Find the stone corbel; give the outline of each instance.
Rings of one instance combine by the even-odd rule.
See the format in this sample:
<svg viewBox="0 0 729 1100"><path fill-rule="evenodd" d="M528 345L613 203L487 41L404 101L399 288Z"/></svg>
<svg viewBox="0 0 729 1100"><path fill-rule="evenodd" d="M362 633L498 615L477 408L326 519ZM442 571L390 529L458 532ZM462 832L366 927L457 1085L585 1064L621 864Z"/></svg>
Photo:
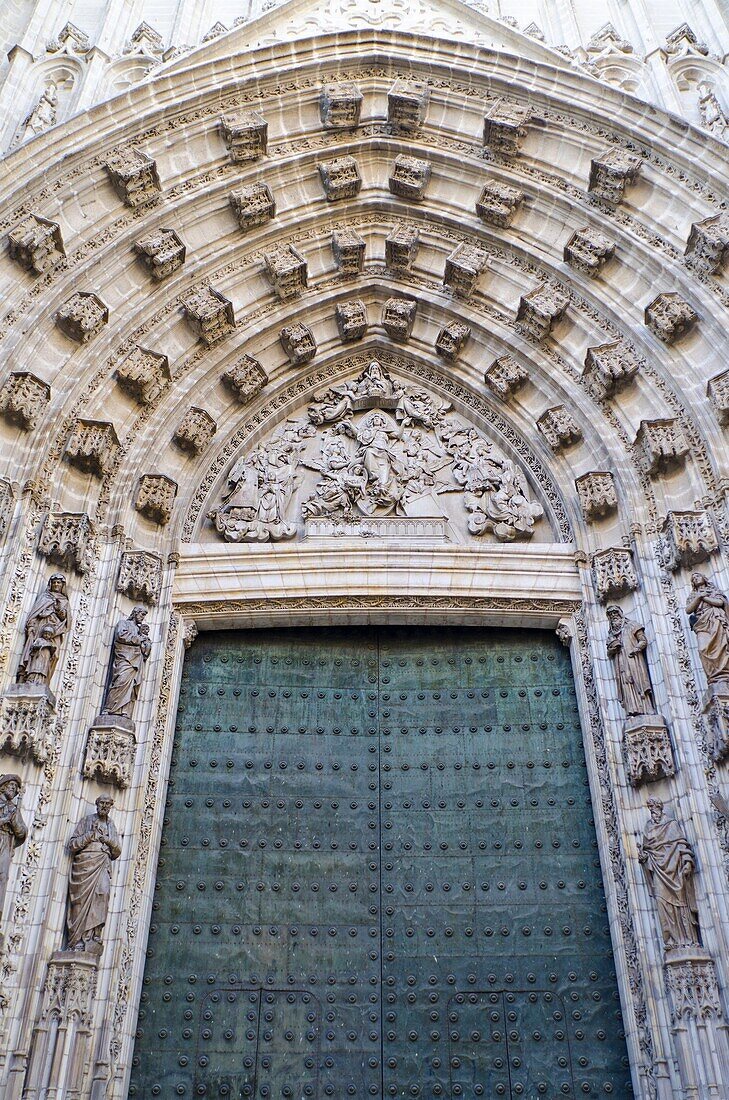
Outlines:
<svg viewBox="0 0 729 1100"><path fill-rule="evenodd" d="M8 689L2 701L0 736L0 751L24 758L30 758L38 765L44 764L54 749L53 733L55 718L55 697L46 685L15 684Z"/></svg>
<svg viewBox="0 0 729 1100"><path fill-rule="evenodd" d="M88 733L83 772L84 777L113 785L121 789L128 787L132 780L136 750L136 741L134 721L117 715L103 714L96 718Z"/></svg>

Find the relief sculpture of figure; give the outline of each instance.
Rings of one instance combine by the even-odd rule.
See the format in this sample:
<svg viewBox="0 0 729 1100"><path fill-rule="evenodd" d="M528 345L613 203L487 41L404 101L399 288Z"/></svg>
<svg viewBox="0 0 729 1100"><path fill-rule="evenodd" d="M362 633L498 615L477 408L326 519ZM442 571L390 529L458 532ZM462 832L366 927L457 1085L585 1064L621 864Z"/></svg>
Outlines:
<svg viewBox="0 0 729 1100"><path fill-rule="evenodd" d="M28 116L24 119L21 141L42 133L55 124L57 118L58 98L58 92L56 82L51 82L41 95L38 102Z"/></svg>
<svg viewBox="0 0 729 1100"><path fill-rule="evenodd" d="M692 591L686 603L686 611L690 618L691 627L696 636L700 659L709 685L725 682L729 688L729 599L701 572L694 572L691 577Z"/></svg>
<svg viewBox="0 0 729 1100"><path fill-rule="evenodd" d="M650 817L638 847L639 859L644 868L657 905L659 922L665 948L700 945L698 914L693 879L695 871L695 858L691 847L674 818L665 815L663 802L655 797L647 800Z"/></svg>
<svg viewBox="0 0 729 1100"><path fill-rule="evenodd" d="M621 608L615 604L607 608L609 629L606 646L612 665L621 704L627 716L655 714L656 710L646 655L647 643L643 626L626 618Z"/></svg>
<svg viewBox="0 0 729 1100"><path fill-rule="evenodd" d="M64 637L70 626L71 620L69 602L65 592L66 584L65 577L57 572L50 577L46 589L35 601L25 622L25 642L18 668L16 680L21 683L49 686L58 661L59 653Z"/></svg>
<svg viewBox="0 0 729 1100"><path fill-rule="evenodd" d="M14 849L23 843L27 835L27 828L20 812L21 779L17 774L0 775L0 913L1 915L8 882L11 862Z"/></svg>
<svg viewBox="0 0 729 1100"><path fill-rule="evenodd" d="M105 795L96 799L96 812L86 816L77 825L69 843L72 860L69 884L67 920L68 950L101 954L102 935L108 912L111 888L111 864L122 852L116 828L108 816L114 801Z"/></svg>
<svg viewBox="0 0 729 1100"><path fill-rule="evenodd" d="M143 607L136 606L128 617L119 621L115 629L112 651L111 673L102 709L102 714L110 714L130 719L138 696L145 664L151 651L151 644L149 638L149 628L143 622L147 612Z"/></svg>

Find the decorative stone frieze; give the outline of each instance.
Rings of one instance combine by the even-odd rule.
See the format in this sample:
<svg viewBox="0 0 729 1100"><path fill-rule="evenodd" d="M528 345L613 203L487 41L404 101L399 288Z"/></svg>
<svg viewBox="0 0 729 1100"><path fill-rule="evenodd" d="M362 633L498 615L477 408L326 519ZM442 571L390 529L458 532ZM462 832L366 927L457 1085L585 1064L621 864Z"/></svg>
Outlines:
<svg viewBox="0 0 729 1100"><path fill-rule="evenodd" d="M410 201L419 202L423 200L425 191L431 175L431 167L427 161L405 154L400 154L395 159L389 179L389 190L394 194Z"/></svg>
<svg viewBox="0 0 729 1100"><path fill-rule="evenodd" d="M13 684L3 697L0 709L0 752L34 760L37 765L44 764L53 750L53 731L55 719L55 699L47 685L26 684Z"/></svg>
<svg viewBox="0 0 729 1100"><path fill-rule="evenodd" d="M15 503L15 496L12 484L6 479L0 479L0 540L4 537L8 529L13 515Z"/></svg>
<svg viewBox="0 0 729 1100"><path fill-rule="evenodd" d="M268 382L268 376L259 362L251 356L243 355L234 365L226 370L222 376L223 383L235 396L240 403L245 405L255 397L264 387Z"/></svg>
<svg viewBox="0 0 729 1100"><path fill-rule="evenodd" d="M547 409L536 421L537 428L554 451L558 452L582 440L582 431L571 414L563 404Z"/></svg>
<svg viewBox="0 0 729 1100"><path fill-rule="evenodd" d="M93 532L91 520L85 513L58 512L46 514L40 532L38 547L38 553L49 561L72 568L79 574L84 574L89 571L90 563L88 554L89 540Z"/></svg>
<svg viewBox="0 0 729 1100"><path fill-rule="evenodd" d="M53 266L65 256L65 249L59 225L38 215L30 214L21 221L8 235L10 257L26 270L34 274L41 274Z"/></svg>
<svg viewBox="0 0 729 1100"><path fill-rule="evenodd" d="M134 208L157 201L161 191L161 187L156 162L138 149L131 147L115 150L106 160L105 167L116 192L126 205Z"/></svg>
<svg viewBox="0 0 729 1100"><path fill-rule="evenodd" d="M488 264L488 256L486 252L473 245L463 242L456 247L446 259L443 283L456 294L467 296L473 291L479 277L485 270Z"/></svg>
<svg viewBox="0 0 729 1100"><path fill-rule="evenodd" d="M718 540L712 519L709 513L702 511L670 511L664 520L663 529L668 568L675 570L681 567L687 567L707 560L711 554L718 550Z"/></svg>
<svg viewBox="0 0 729 1100"><path fill-rule="evenodd" d="M264 254L265 265L268 278L279 300L288 300L296 297L308 286L308 264L303 256L292 244L280 246Z"/></svg>
<svg viewBox="0 0 729 1100"><path fill-rule="evenodd" d="M698 315L689 304L675 292L660 294L645 307L645 323L654 334L665 343L670 345L689 330L698 319Z"/></svg>
<svg viewBox="0 0 729 1100"><path fill-rule="evenodd" d="M121 789L127 788L132 780L136 750L136 734L114 715L101 714L96 718L88 733L83 769L83 777L114 785Z"/></svg>
<svg viewBox="0 0 729 1100"><path fill-rule="evenodd" d="M80 418L76 422L65 448L64 457L67 462L83 472L90 473L97 477L102 478L112 470L118 456L119 442L113 423Z"/></svg>
<svg viewBox="0 0 729 1100"><path fill-rule="evenodd" d="M363 271L366 245L364 241L354 229L342 229L332 232L332 251L335 263L341 275L345 277L350 277L358 275Z"/></svg>
<svg viewBox="0 0 729 1100"><path fill-rule="evenodd" d="M500 97L484 115L483 138L484 147L504 156L513 156L519 153L521 144L527 133L527 125L531 115L531 109L526 106Z"/></svg>
<svg viewBox="0 0 729 1100"><path fill-rule="evenodd" d="M361 339L366 333L368 326L368 319L366 305L362 299L353 299L345 302L338 303L335 308L335 314L337 326L341 339L345 342L351 342Z"/></svg>
<svg viewBox="0 0 729 1100"><path fill-rule="evenodd" d="M564 249L564 259L574 269L590 277L596 277L609 259L613 257L615 250L615 244L600 231L592 227L588 226L572 234Z"/></svg>
<svg viewBox="0 0 729 1100"><path fill-rule="evenodd" d="M455 361L463 349L471 334L471 327L462 322L451 321L441 329L436 339L435 347L439 355L450 361Z"/></svg>
<svg viewBox="0 0 729 1100"><path fill-rule="evenodd" d="M160 228L137 240L134 245L137 255L155 280L162 280L183 266L186 256L186 247L177 233L173 229Z"/></svg>
<svg viewBox="0 0 729 1100"><path fill-rule="evenodd" d="M688 1020L703 1022L709 1019L722 1019L722 1012L715 963L701 947L687 948L673 949L666 955L665 966L666 983L671 998L673 1023L678 1024Z"/></svg>
<svg viewBox="0 0 729 1100"><path fill-rule="evenodd" d="M488 224L503 228L509 227L524 199L524 192L489 176L476 203L476 211L480 219Z"/></svg>
<svg viewBox="0 0 729 1100"><path fill-rule="evenodd" d="M681 424L677 419L666 419L645 420L641 421L635 441L642 451L648 466L648 471L652 477L684 465L689 448Z"/></svg>
<svg viewBox="0 0 729 1100"><path fill-rule="evenodd" d="M66 335L80 343L86 343L100 332L109 319L109 310L96 294L88 292L77 292L59 309L55 316L56 324Z"/></svg>
<svg viewBox="0 0 729 1100"><path fill-rule="evenodd" d="M355 158L350 155L343 155L318 164L318 168L325 193L328 201L336 201L356 197L362 187L362 178Z"/></svg>
<svg viewBox="0 0 729 1100"><path fill-rule="evenodd" d="M324 85L321 90L320 97L320 118L325 129L348 130L355 130L359 124L363 99L363 94L354 82L341 82Z"/></svg>
<svg viewBox="0 0 729 1100"><path fill-rule="evenodd" d="M583 378L589 383L596 395L602 398L609 397L623 389L633 381L639 370L640 363L634 348L622 341L587 349Z"/></svg>
<svg viewBox="0 0 729 1100"><path fill-rule="evenodd" d="M594 584L598 599L602 602L615 598L619 598L638 588L638 581L633 562L633 556L630 548L612 547L593 553L591 562Z"/></svg>
<svg viewBox="0 0 729 1100"><path fill-rule="evenodd" d="M382 325L391 339L397 342L406 342L412 333L417 309L417 303L414 299L390 298L385 302L382 312Z"/></svg>
<svg viewBox="0 0 729 1100"><path fill-rule="evenodd" d="M257 182L245 186L230 193L229 200L238 222L240 229L246 232L256 227L266 224L275 216L276 206L274 198L268 185L262 182Z"/></svg>
<svg viewBox="0 0 729 1100"><path fill-rule="evenodd" d="M313 333L310 327L302 323L297 323L283 327L280 333L280 341L287 356L293 365L300 365L311 361L316 354L317 346Z"/></svg>
<svg viewBox="0 0 729 1100"><path fill-rule="evenodd" d="M541 342L549 336L555 324L564 317L569 304L569 296L556 288L543 284L520 298L517 314L517 321L523 331L534 339Z"/></svg>
<svg viewBox="0 0 729 1100"><path fill-rule="evenodd" d="M117 366L116 378L120 387L136 401L145 406L154 406L169 387L171 380L171 373L167 356L138 346Z"/></svg>
<svg viewBox="0 0 729 1100"><path fill-rule="evenodd" d="M248 163L259 159L267 152L268 125L264 117L258 111L241 111L222 114L220 121L220 128L232 163Z"/></svg>
<svg viewBox="0 0 729 1100"><path fill-rule="evenodd" d="M423 124L426 117L430 94L429 88L426 82L414 80L397 79L392 86L388 93L388 123L396 131L412 133L418 130Z"/></svg>
<svg viewBox="0 0 729 1100"><path fill-rule="evenodd" d="M719 422L723 425L729 424L729 369L715 376L708 381L706 392L713 406Z"/></svg>
<svg viewBox="0 0 729 1100"><path fill-rule="evenodd" d="M146 518L162 526L166 525L170 520L178 486L176 482L167 476L160 474L148 474L140 476L135 508Z"/></svg>
<svg viewBox="0 0 729 1100"><path fill-rule="evenodd" d="M216 432L217 428L216 422L210 414L203 409L193 406L186 413L173 433L173 442L182 450L191 454L200 454L208 447Z"/></svg>
<svg viewBox="0 0 729 1100"><path fill-rule="evenodd" d="M28 371L17 371L10 374L0 390L0 414L9 422L27 430L34 428L50 402L51 392L50 386Z"/></svg>
<svg viewBox="0 0 729 1100"><path fill-rule="evenodd" d="M603 518L617 510L618 502L615 484L611 473L604 471L591 471L575 479L575 484L583 514L588 522Z"/></svg>
<svg viewBox="0 0 729 1100"><path fill-rule="evenodd" d="M495 395L505 402L523 385L528 381L529 376L527 370L523 367L510 355L506 355L497 359L486 369L484 377L486 383Z"/></svg>
<svg viewBox="0 0 729 1100"><path fill-rule="evenodd" d="M404 223L398 223L386 238L385 243L385 260L388 270L399 272L408 271L417 256L419 247L419 231L415 226Z"/></svg>
<svg viewBox="0 0 729 1100"><path fill-rule="evenodd" d="M211 346L228 336L235 330L235 320L232 302L210 285L193 291L184 297L182 303L183 313L192 330L203 344Z"/></svg>
<svg viewBox="0 0 729 1100"><path fill-rule="evenodd" d="M631 716L624 723L624 744L626 772L629 782L634 786L669 778L675 774L675 765L669 733L665 721L660 714Z"/></svg>
<svg viewBox="0 0 729 1100"><path fill-rule="evenodd" d="M616 206L622 202L627 185L637 179L642 163L641 157L621 148L612 148L591 161L588 191L597 198L612 206Z"/></svg>
<svg viewBox="0 0 729 1100"><path fill-rule="evenodd" d="M162 581L162 559L158 554L141 550L131 550L122 552L116 587L118 591L134 601L154 605L158 602Z"/></svg>
<svg viewBox="0 0 729 1100"><path fill-rule="evenodd" d="M729 214L723 213L692 224L685 252L686 264L701 274L718 274L723 270L729 258Z"/></svg>

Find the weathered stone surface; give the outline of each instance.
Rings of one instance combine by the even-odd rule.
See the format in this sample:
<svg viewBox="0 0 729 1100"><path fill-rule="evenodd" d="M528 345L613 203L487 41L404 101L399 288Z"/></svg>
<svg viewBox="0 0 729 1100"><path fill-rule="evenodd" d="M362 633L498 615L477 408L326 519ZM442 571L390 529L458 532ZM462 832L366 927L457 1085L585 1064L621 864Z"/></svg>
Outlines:
<svg viewBox="0 0 729 1100"><path fill-rule="evenodd" d="M165 355L137 346L130 353L117 367L116 378L121 388L143 406L154 406L169 387L171 376L168 359Z"/></svg>
<svg viewBox="0 0 729 1100"><path fill-rule="evenodd" d="M729 214L723 213L692 224L685 252L687 266L698 272L704 274L717 274L721 272L729 259Z"/></svg>
<svg viewBox="0 0 729 1100"><path fill-rule="evenodd" d="M359 193L362 185L362 178L355 158L350 155L343 155L318 164L318 168L326 196L329 201L335 201L353 198Z"/></svg>
<svg viewBox="0 0 729 1100"><path fill-rule="evenodd" d="M441 329L436 339L435 347L439 355L448 360L453 361L457 359L471 335L471 328L467 324L457 321L451 321Z"/></svg>
<svg viewBox="0 0 729 1100"><path fill-rule="evenodd" d="M723 425L729 424L729 369L710 379L707 384L706 392L713 406L719 422Z"/></svg>
<svg viewBox="0 0 729 1100"><path fill-rule="evenodd" d="M116 587L118 591L134 601L153 605L158 602L162 581L162 559L157 553L141 550L127 550L122 553Z"/></svg>
<svg viewBox="0 0 729 1100"><path fill-rule="evenodd" d="M484 146L497 153L507 156L512 156L517 154L527 133L527 125L531 115L530 107L502 98L491 106L484 116L483 138Z"/></svg>
<svg viewBox="0 0 729 1100"><path fill-rule="evenodd" d="M417 302L411 299L391 298L385 302L382 312L382 324L390 338L398 342L406 342L412 333L417 309Z"/></svg>
<svg viewBox="0 0 729 1100"><path fill-rule="evenodd" d="M611 148L592 161L588 188L589 192L609 205L616 206L623 200L626 186L637 179L642 163L641 157L619 148Z"/></svg>
<svg viewBox="0 0 729 1100"><path fill-rule="evenodd" d="M489 177L483 188L480 196L476 203L476 211L479 217L486 223L502 228L506 228L510 226L524 199L524 192L493 177Z"/></svg>
<svg viewBox="0 0 729 1100"><path fill-rule="evenodd" d="M308 286L308 265L303 255L293 245L287 244L265 253L264 258L267 275L276 294L282 300L286 300L296 297Z"/></svg>
<svg viewBox="0 0 729 1100"><path fill-rule="evenodd" d="M80 343L84 343L88 341L100 332L109 319L109 310L97 295L89 292L76 292L56 313L55 319L58 326L66 335Z"/></svg>
<svg viewBox="0 0 729 1100"><path fill-rule="evenodd" d="M121 789L127 788L132 780L136 750L136 738L134 732L115 720L114 716L99 715L89 730L87 740L83 769L83 777L114 785Z"/></svg>
<svg viewBox="0 0 729 1100"><path fill-rule="evenodd" d="M623 389L633 381L639 370L640 362L634 348L621 341L587 349L584 376L598 397L609 397Z"/></svg>
<svg viewBox="0 0 729 1100"><path fill-rule="evenodd" d="M638 588L638 581L633 562L633 555L630 549L619 547L612 547L593 553L591 562L594 584L597 595L601 602L614 598L619 598Z"/></svg>
<svg viewBox="0 0 729 1100"><path fill-rule="evenodd" d="M50 402L51 390L49 385L27 371L17 371L10 374L0 390L0 414L10 423L17 425L26 430L34 428Z"/></svg>
<svg viewBox="0 0 729 1100"><path fill-rule="evenodd" d="M427 161L405 154L400 154L395 159L389 179L389 188L392 193L413 202L419 202L423 200L426 188L431 176L431 167Z"/></svg>
<svg viewBox="0 0 729 1100"><path fill-rule="evenodd" d="M487 385L501 400L506 401L523 385L528 381L529 376L527 370L523 367L510 355L506 355L497 359L486 369L484 377Z"/></svg>
<svg viewBox="0 0 729 1100"><path fill-rule="evenodd" d="M140 479L135 504L135 508L146 518L162 526L166 525L170 520L178 486L176 482L165 475L159 474L144 474Z"/></svg>
<svg viewBox="0 0 729 1100"><path fill-rule="evenodd" d="M443 283L456 294L468 296L476 286L479 277L486 269L488 265L488 255L484 250L464 242L458 245L446 259Z"/></svg>
<svg viewBox="0 0 729 1100"><path fill-rule="evenodd" d="M624 741L625 763L628 780L634 786L669 778L675 774L675 765L669 733L665 721L660 714L635 716L627 719L624 726Z"/></svg>
<svg viewBox="0 0 729 1100"><path fill-rule="evenodd" d="M83 471L103 479L114 467L119 449L119 442L113 423L80 418L76 422L65 448L64 457L70 464Z"/></svg>
<svg viewBox="0 0 729 1100"><path fill-rule="evenodd" d="M301 323L284 326L280 333L280 341L287 356L292 364L299 365L309 362L314 358L317 348L316 342L312 331L309 326Z"/></svg>
<svg viewBox="0 0 729 1100"><path fill-rule="evenodd" d="M655 298L645 307L645 323L656 336L664 342L670 345L687 332L698 319L698 315L691 306L676 293L662 293Z"/></svg>
<svg viewBox="0 0 729 1100"><path fill-rule="evenodd" d="M650 475L655 476L683 465L688 451L688 444L679 420L665 418L641 421L636 438L636 444L641 448L647 463Z"/></svg>
<svg viewBox="0 0 729 1100"><path fill-rule="evenodd" d="M232 302L210 285L192 291L183 298L182 306L185 317L193 331L204 344L211 346L228 336L234 331L235 321Z"/></svg>
<svg viewBox="0 0 729 1100"><path fill-rule="evenodd" d="M588 522L603 518L615 512L618 506L617 494L613 477L610 472L602 471L590 471L574 480L583 514Z"/></svg>
<svg viewBox="0 0 729 1100"><path fill-rule="evenodd" d="M230 193L229 200L238 222L239 228L246 232L267 223L276 215L276 204L271 190L265 182L257 182L245 186Z"/></svg>
<svg viewBox="0 0 729 1100"><path fill-rule="evenodd" d="M416 259L419 247L419 231L415 226L404 223L399 223L395 227L385 239L385 259L386 265L389 270L401 272L409 269Z"/></svg>
<svg viewBox="0 0 729 1100"><path fill-rule="evenodd" d="M344 129L351 130L356 129L359 124L363 97L362 93L354 82L342 82L324 85L320 94L320 115L323 126L327 129Z"/></svg>
<svg viewBox="0 0 729 1100"><path fill-rule="evenodd" d="M673 1022L678 1025L690 1020L698 1021L704 1025L710 1020L721 1020L723 1016L715 963L702 947L686 948L675 950L666 955L665 969L666 983L671 997Z"/></svg>
<svg viewBox="0 0 729 1100"><path fill-rule="evenodd" d="M388 92L388 122L394 130L409 133L417 132L423 124L426 117L430 94L429 87L425 81L397 79Z"/></svg>
<svg viewBox="0 0 729 1100"><path fill-rule="evenodd" d="M38 765L43 765L54 750L53 729L55 714L55 698L47 685L27 684L14 684L7 690L0 705L0 752L31 759Z"/></svg>
<svg viewBox="0 0 729 1100"><path fill-rule="evenodd" d="M118 195L128 206L135 207L156 202L161 192L161 187L156 162L140 150L133 147L127 147L117 150L107 158L105 165L107 172Z"/></svg>
<svg viewBox="0 0 729 1100"><path fill-rule="evenodd" d="M207 448L216 433L217 427L215 420L207 411L193 406L187 412L173 433L173 440L180 449L191 454L200 454Z"/></svg>
<svg viewBox="0 0 729 1100"><path fill-rule="evenodd" d="M347 343L361 339L366 333L368 326L368 319L366 306L364 301L360 299L353 299L345 302L338 303L335 308L335 315L337 326L341 339Z"/></svg>
<svg viewBox="0 0 729 1100"><path fill-rule="evenodd" d="M592 278L598 275L606 263L615 254L615 244L603 233L593 227L587 227L577 231L571 236L564 249L564 259L574 269Z"/></svg>
<svg viewBox="0 0 729 1100"><path fill-rule="evenodd" d="M707 560L719 547L716 531L710 514L704 511L669 511L664 521L663 528L668 567L673 570L683 567L687 567Z"/></svg>
<svg viewBox="0 0 729 1100"><path fill-rule="evenodd" d="M232 163L248 163L259 159L267 152L268 125L264 117L258 111L241 111L237 112L226 112L221 117L220 126Z"/></svg>
<svg viewBox="0 0 729 1100"><path fill-rule="evenodd" d="M134 246L138 256L155 280L162 280L184 265L186 254L186 247L177 233L171 229L160 228L136 241Z"/></svg>
<svg viewBox="0 0 729 1100"><path fill-rule="evenodd" d="M582 437L581 429L564 405L559 405L546 410L536 421L536 426L553 450L557 452L580 441Z"/></svg>
<svg viewBox="0 0 729 1100"><path fill-rule="evenodd" d="M222 380L226 386L236 397L241 404L246 404L261 391L268 381L268 376L259 362L251 356L245 355L223 373Z"/></svg>
<svg viewBox="0 0 729 1100"><path fill-rule="evenodd" d="M30 214L21 221L8 235L10 256L26 270L34 274L41 274L53 266L65 256L65 249L59 225L38 215Z"/></svg>
<svg viewBox="0 0 729 1100"><path fill-rule="evenodd" d="M365 242L354 229L342 229L333 231L332 238L332 250L335 263L341 275L348 277L355 276L361 273L364 267L365 251L366 247Z"/></svg>
<svg viewBox="0 0 729 1100"><path fill-rule="evenodd" d="M555 324L564 317L569 304L569 296L564 292L545 284L521 297L517 313L517 321L528 335L541 342L550 335Z"/></svg>
<svg viewBox="0 0 729 1100"><path fill-rule="evenodd" d="M50 561L72 568L79 574L87 573L90 566L89 553L89 540L93 532L93 527L89 517L84 513L57 512L46 514L41 528L38 545L38 553Z"/></svg>

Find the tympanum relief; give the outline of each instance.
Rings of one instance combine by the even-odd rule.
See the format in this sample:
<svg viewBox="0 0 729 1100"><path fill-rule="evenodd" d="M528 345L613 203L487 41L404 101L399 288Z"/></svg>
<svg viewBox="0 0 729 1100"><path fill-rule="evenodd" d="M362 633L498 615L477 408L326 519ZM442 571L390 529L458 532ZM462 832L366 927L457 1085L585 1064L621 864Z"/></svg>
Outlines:
<svg viewBox="0 0 729 1100"><path fill-rule="evenodd" d="M434 394L395 378L374 359L355 380L344 381L316 395L305 417L290 419L233 464L219 504L208 515L218 533L228 542L277 541L302 536L437 537L461 542L487 535L503 543L532 537L543 514L542 506L531 498L525 474L492 442L453 411L450 405Z"/></svg>

